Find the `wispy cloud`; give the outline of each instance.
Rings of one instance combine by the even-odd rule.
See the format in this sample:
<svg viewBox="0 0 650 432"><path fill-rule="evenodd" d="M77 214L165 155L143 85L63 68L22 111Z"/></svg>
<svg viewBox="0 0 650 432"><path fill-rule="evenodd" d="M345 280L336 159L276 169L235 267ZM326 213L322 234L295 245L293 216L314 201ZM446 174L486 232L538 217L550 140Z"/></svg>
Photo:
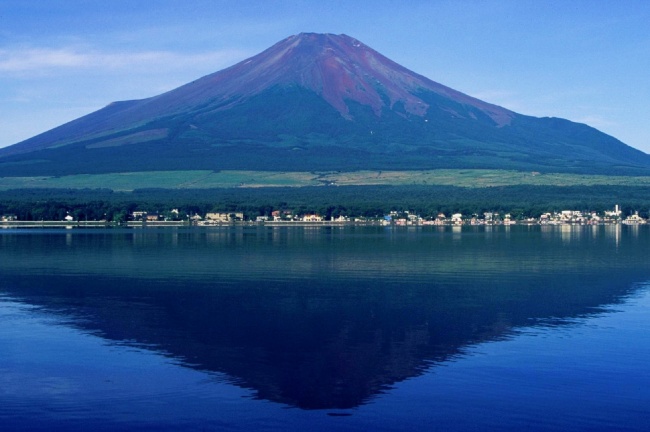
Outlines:
<svg viewBox="0 0 650 432"><path fill-rule="evenodd" d="M163 68L167 70L182 68L205 67L212 67L216 70L228 66L245 57L248 53L235 50L227 50L198 53L181 53L169 51L113 52L103 52L91 49L69 47L57 48L45 48L31 47L29 48L0 49L0 74L23 75L56 73L58 71L65 71L85 69L108 69L112 70L152 68Z"/></svg>

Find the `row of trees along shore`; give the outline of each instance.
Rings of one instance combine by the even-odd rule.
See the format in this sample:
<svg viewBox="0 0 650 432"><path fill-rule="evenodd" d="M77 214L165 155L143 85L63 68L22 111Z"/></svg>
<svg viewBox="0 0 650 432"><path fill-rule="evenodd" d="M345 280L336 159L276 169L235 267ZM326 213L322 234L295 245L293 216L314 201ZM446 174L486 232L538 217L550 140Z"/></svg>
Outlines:
<svg viewBox="0 0 650 432"><path fill-rule="evenodd" d="M509 213L516 219L540 217L543 213L572 209L586 213L610 211L617 202L620 206L623 218L636 212L643 218L650 217L650 187L586 186L561 187L541 186L519 186L480 188L464 188L449 186L365 186L239 189L203 189L173 190L153 189L119 192L108 190L51 190L29 189L0 191L0 215L12 215L24 221L50 220L62 220L69 215L77 221L93 220L126 221L134 212L142 211L173 219L211 212L243 213L245 220L254 220L259 216L271 216L273 211L290 211L293 215L317 214L328 220L340 216L357 217L380 217L392 211L410 211L426 218L434 218L440 213L469 215L490 212L502 214ZM178 214L171 212L177 208Z"/></svg>
<svg viewBox="0 0 650 432"><path fill-rule="evenodd" d="M341 187L266 188L252 189L199 189L177 190L149 189L130 192L116 192L109 190L57 190L29 189L0 191L0 215L14 215L17 219L26 221L47 220L62 220L69 214L75 221L93 220L126 221L133 212L142 211L160 214L164 217L178 217L170 211L177 208L179 217L190 215L204 215L210 212L243 213L246 220L254 220L259 216L270 216L274 210L289 211L296 215L317 213L327 220L341 216L358 217L380 217L392 211L410 211L426 218L435 217L440 213L469 215L490 212L503 214L510 213L515 219L540 217L543 213L571 209L586 213L610 211L614 204L619 203L623 217L638 212L642 218L650 217L650 187L588 186L519 186L480 188L464 188L449 186L348 186Z"/></svg>

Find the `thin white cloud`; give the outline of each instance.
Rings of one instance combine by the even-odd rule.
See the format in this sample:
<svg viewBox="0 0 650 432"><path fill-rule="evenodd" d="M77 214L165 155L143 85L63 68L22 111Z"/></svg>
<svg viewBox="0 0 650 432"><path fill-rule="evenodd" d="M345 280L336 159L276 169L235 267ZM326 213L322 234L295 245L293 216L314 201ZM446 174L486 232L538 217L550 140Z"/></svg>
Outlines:
<svg viewBox="0 0 650 432"><path fill-rule="evenodd" d="M118 52L103 52L89 49L67 48L46 48L0 49L0 74L21 75L43 74L82 69L104 69L117 70L147 68L162 68L166 70L181 68L204 67L212 67L216 70L228 66L245 57L247 53L235 50L227 50L199 53L180 53L168 51Z"/></svg>
<svg viewBox="0 0 650 432"><path fill-rule="evenodd" d="M82 61L82 57L72 52L64 50L53 50L32 49L23 51L14 51L4 50L0 51L0 71L13 72L23 72L36 69L58 67L77 67L81 65Z"/></svg>

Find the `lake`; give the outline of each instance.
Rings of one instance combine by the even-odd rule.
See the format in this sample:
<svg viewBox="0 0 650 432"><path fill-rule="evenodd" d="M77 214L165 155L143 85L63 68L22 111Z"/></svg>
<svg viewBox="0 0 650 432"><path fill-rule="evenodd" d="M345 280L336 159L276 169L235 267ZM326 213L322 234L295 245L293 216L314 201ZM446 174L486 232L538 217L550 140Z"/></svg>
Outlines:
<svg viewBox="0 0 650 432"><path fill-rule="evenodd" d="M650 226L379 227L258 227L107 229L0 229L0 429L4 431L198 430L255 431L530 430L647 431L650 414Z"/></svg>

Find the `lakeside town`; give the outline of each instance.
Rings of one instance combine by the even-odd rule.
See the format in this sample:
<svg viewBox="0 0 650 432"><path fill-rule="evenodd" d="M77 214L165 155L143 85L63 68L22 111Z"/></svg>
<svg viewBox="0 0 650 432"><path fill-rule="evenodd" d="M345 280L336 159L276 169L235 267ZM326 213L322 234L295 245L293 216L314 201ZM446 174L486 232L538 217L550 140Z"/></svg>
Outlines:
<svg viewBox="0 0 650 432"><path fill-rule="evenodd" d="M385 215L374 217L355 217L340 215L336 217L327 218L314 213L298 214L288 210L275 210L269 215L246 218L243 212L209 212L204 215L182 215L177 208L164 213L141 211L133 211L125 221L96 220L98 221L76 220L70 213L60 220L21 221L14 215L0 215L0 227L41 226L128 226L132 227L151 226L214 226L244 224L275 225L361 225L408 226L516 225L611 225L619 224L632 225L647 224L647 219L640 217L638 211L625 216L617 204L612 210L601 212L586 212L575 210L566 210L544 213L538 217L514 217L509 213L487 212L480 214L465 215L458 213L447 215L441 212L434 217L424 217L412 211L392 211Z"/></svg>

